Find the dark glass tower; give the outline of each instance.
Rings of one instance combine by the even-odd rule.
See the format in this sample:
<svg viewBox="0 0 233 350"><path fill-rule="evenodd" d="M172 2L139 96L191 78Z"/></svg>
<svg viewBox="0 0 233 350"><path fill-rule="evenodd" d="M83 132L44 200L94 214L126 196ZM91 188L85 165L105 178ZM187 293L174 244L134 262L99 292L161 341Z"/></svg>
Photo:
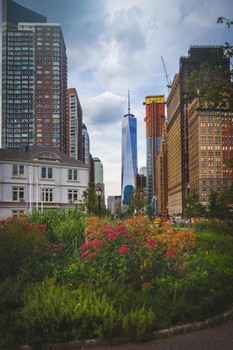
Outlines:
<svg viewBox="0 0 233 350"><path fill-rule="evenodd" d="M137 121L133 114L130 114L130 107L128 107L128 114L125 115L122 122L122 165L121 180L121 184L122 204L126 205L130 202L133 190L135 187L135 176L137 172Z"/></svg>
<svg viewBox="0 0 233 350"><path fill-rule="evenodd" d="M57 148L66 153L68 152L67 144L67 66L66 51L61 29L59 24L52 24L46 23L46 18L10 0L3 0L2 43L2 148L15 148L27 145L47 146Z"/></svg>

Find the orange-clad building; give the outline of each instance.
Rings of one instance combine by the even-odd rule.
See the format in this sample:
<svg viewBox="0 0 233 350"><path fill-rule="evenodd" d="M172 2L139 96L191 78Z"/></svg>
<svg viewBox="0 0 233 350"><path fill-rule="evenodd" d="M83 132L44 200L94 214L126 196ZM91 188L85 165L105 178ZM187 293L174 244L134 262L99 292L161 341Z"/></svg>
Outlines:
<svg viewBox="0 0 233 350"><path fill-rule="evenodd" d="M154 95L152 96L146 96L145 100L144 105L146 105L146 128L147 150L147 195L148 199L152 204L155 214L157 211L157 198L158 194L157 175L157 156L160 151L160 145L162 137L162 132L165 120L165 95Z"/></svg>

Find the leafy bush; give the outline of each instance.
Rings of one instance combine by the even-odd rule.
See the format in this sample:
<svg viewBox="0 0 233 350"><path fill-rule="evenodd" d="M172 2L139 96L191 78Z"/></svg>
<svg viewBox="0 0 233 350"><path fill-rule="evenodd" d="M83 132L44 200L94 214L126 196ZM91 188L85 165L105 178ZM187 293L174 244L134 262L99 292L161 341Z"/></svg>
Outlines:
<svg viewBox="0 0 233 350"><path fill-rule="evenodd" d="M43 212L34 211L28 216L27 220L34 223L38 224L42 224L46 226L46 237L49 242L58 244L62 243L66 252L75 253L76 250L84 243L85 239L84 230L85 232L85 215L78 209L76 208L73 209L47 210Z"/></svg>
<svg viewBox="0 0 233 350"><path fill-rule="evenodd" d="M11 218L1 222L0 227L0 280L12 276L18 275L19 271L23 269L34 269L36 264L38 264L44 259L45 247L45 229L44 225L29 224L22 220L18 220Z"/></svg>
<svg viewBox="0 0 233 350"><path fill-rule="evenodd" d="M45 342L63 342L70 339L80 338L127 336L134 340L144 340L151 331L159 328L168 327L178 322L188 322L203 319L225 310L233 301L233 237L206 231L209 226L204 226L201 233L193 233L176 229L165 223L156 228L147 217L134 217L124 222L112 224L96 217L84 221L84 215L70 211L62 211L50 214L38 214L36 224L47 223L48 229L33 223L27 223L27 219L3 221L0 226L0 271L1 275L0 296L0 347L7 347L23 343L38 344Z"/></svg>

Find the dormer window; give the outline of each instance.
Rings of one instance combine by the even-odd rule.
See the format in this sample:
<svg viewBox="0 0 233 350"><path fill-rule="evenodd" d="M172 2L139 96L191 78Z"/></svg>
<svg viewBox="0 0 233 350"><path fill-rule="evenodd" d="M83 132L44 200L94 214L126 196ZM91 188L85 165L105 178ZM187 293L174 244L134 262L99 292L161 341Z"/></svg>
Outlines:
<svg viewBox="0 0 233 350"><path fill-rule="evenodd" d="M43 152L40 153L36 155L35 155L34 159L42 161L49 161L56 162L60 162L60 157L57 155L53 153L47 152L45 152L41 153Z"/></svg>

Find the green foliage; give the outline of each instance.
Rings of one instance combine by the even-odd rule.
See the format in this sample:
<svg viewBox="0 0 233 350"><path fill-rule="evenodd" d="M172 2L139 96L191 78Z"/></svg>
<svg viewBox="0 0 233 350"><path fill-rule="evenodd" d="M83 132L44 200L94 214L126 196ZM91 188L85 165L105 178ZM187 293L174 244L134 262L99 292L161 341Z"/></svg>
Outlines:
<svg viewBox="0 0 233 350"><path fill-rule="evenodd" d="M134 189L132 193L131 200L129 204L129 212L132 213L136 213L136 215L142 215L144 212L147 205L147 199L144 188L143 187L139 187L135 189Z"/></svg>
<svg viewBox="0 0 233 350"><path fill-rule="evenodd" d="M210 220L212 221L204 221L197 223L195 223L194 228L194 232L199 233L203 233L210 232L214 233L218 235L232 235L233 233L233 227L232 223L228 225L227 223L214 220Z"/></svg>
<svg viewBox="0 0 233 350"><path fill-rule="evenodd" d="M97 218L89 218L85 225L83 214L62 211L51 215L49 220L48 214L34 216L39 222L47 222L51 227L47 236L56 240L52 245L43 241L47 234L45 228L32 224L28 225L27 221L11 220L0 223L0 269L1 273L0 294L0 348L10 347L25 344L39 344L49 342L65 342L72 339L95 338L110 338L120 336L126 336L133 340L143 340L155 329L169 327L178 322L187 322L201 320L223 311L233 303L233 237L221 234L228 225L218 222L201 222L194 225L195 234L174 229L165 222L158 228L147 218L143 216L134 217L124 223L105 226L105 222ZM85 232L85 243L79 248L83 239L81 233L86 225ZM53 220L57 217L57 227ZM76 233L80 229L80 235Z"/></svg>
<svg viewBox="0 0 233 350"><path fill-rule="evenodd" d="M82 205L86 211L89 217L98 213L97 195L96 194L95 184L89 181L87 189L84 192L83 190Z"/></svg>
<svg viewBox="0 0 233 350"><path fill-rule="evenodd" d="M10 277L19 275L20 270L26 269L32 272L36 267L36 265L43 261L46 249L45 246L45 234L44 227L37 226L33 224L27 224L26 222L12 219L2 223L0 226L0 280Z"/></svg>
<svg viewBox="0 0 233 350"><path fill-rule="evenodd" d="M219 217L228 221L233 220L233 182L230 187L220 192L217 202L219 209L218 217Z"/></svg>
<svg viewBox="0 0 233 350"><path fill-rule="evenodd" d="M185 217L189 218L194 217L194 218L204 216L205 214L206 209L204 205L199 201L199 195L196 193L192 193L189 200L187 201L184 212L185 216Z"/></svg>

